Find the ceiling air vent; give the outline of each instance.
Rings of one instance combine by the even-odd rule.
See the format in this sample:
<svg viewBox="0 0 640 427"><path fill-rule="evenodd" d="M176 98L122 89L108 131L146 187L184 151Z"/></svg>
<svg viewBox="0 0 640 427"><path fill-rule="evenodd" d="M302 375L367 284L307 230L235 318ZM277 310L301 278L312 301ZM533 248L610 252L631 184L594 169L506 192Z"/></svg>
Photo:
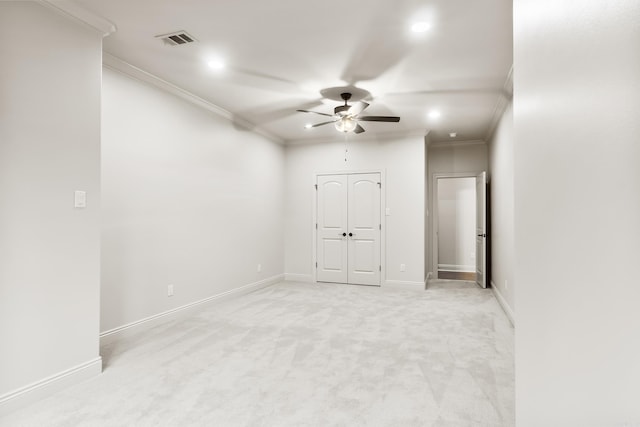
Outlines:
<svg viewBox="0 0 640 427"><path fill-rule="evenodd" d="M155 36L157 38L162 40L165 44L173 46L181 45L191 43L196 41L195 38L184 31L180 31L172 33Z"/></svg>

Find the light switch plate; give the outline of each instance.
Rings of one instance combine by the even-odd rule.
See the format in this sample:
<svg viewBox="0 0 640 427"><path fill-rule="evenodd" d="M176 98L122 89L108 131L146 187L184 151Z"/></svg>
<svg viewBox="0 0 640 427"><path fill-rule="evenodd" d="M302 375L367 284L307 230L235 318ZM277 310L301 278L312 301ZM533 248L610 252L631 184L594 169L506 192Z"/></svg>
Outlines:
<svg viewBox="0 0 640 427"><path fill-rule="evenodd" d="M86 208L86 192L84 191L75 191L74 194L74 207L77 208Z"/></svg>

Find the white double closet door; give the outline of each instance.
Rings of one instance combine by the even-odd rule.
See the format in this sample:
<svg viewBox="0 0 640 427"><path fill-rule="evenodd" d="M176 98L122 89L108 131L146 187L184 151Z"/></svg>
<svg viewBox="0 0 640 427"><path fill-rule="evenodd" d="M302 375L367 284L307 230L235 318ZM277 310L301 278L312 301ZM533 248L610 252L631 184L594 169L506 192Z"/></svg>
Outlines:
<svg viewBox="0 0 640 427"><path fill-rule="evenodd" d="M319 175L317 181L317 281L369 285L380 285L381 271L381 182L379 173L361 174Z"/></svg>

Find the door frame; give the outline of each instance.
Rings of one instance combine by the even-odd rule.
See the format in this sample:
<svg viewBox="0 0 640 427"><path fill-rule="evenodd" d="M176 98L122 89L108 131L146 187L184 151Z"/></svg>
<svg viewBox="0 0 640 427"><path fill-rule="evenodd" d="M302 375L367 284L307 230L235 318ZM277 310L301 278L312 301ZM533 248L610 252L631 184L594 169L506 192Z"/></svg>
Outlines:
<svg viewBox="0 0 640 427"><path fill-rule="evenodd" d="M346 170L329 172L325 171L319 172L314 172L312 176L313 183L311 188L313 192L312 203L312 219L310 228L312 236L312 254L311 265L313 282L318 284L317 277L317 269L316 265L317 259L317 234L316 225L318 220L317 215L317 189L315 188L318 176L337 175L351 175L379 173L381 185L380 202L380 219L382 229L380 233L380 263L381 267L380 276L380 287L384 286L386 282L386 214L386 179L385 170L381 169L364 169L362 170Z"/></svg>
<svg viewBox="0 0 640 427"><path fill-rule="evenodd" d="M487 171L480 171L476 172L444 173L432 173L431 194L432 217L431 228L431 260L432 264L431 266L433 275L431 276L436 280L438 280L438 227L439 220L438 213L438 179L455 178L476 178L481 173ZM489 175L487 172L487 184L489 181ZM487 262L485 258L485 263Z"/></svg>

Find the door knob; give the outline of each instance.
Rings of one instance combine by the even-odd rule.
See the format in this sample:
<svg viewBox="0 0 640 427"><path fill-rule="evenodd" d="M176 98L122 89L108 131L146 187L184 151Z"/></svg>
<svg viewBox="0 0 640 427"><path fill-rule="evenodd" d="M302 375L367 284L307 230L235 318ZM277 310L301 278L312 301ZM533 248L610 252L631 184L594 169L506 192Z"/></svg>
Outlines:
<svg viewBox="0 0 640 427"><path fill-rule="evenodd" d="M486 234L478 234L477 237L486 237Z"/></svg>
<svg viewBox="0 0 640 427"><path fill-rule="evenodd" d="M354 236L354 234L350 232L349 235L350 237Z"/></svg>
<svg viewBox="0 0 640 427"><path fill-rule="evenodd" d="M342 234L343 238L344 237L347 235L344 231Z"/></svg>

